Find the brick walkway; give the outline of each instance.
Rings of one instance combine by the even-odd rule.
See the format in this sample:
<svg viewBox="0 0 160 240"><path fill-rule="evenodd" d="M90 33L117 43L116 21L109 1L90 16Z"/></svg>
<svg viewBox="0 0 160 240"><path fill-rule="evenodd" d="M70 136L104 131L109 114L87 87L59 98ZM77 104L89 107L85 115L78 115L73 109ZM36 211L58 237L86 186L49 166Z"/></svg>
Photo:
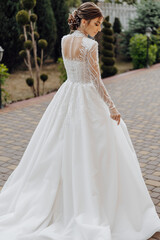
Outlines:
<svg viewBox="0 0 160 240"><path fill-rule="evenodd" d="M139 160L144 179L153 201L160 217L160 79L160 63L148 69L143 69L105 79L104 82L112 98L128 128L129 132ZM15 103L5 108L0 110L0 130L1 134L0 143L0 188L2 187L9 176L16 167L19 162L37 124L41 118L45 110L55 93L51 93L51 94L37 98ZM156 233L150 240L156 239L160 239L160 233Z"/></svg>

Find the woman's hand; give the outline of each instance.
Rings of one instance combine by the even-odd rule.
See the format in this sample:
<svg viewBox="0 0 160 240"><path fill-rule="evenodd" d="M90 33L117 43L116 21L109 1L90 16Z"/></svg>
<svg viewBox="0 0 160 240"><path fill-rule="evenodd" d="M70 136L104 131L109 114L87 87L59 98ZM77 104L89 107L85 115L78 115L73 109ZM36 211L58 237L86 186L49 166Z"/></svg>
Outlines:
<svg viewBox="0 0 160 240"><path fill-rule="evenodd" d="M117 121L117 125L121 124L120 123L120 120L121 116L117 109L115 108L111 109L110 110L110 114L111 112L110 116L112 119Z"/></svg>

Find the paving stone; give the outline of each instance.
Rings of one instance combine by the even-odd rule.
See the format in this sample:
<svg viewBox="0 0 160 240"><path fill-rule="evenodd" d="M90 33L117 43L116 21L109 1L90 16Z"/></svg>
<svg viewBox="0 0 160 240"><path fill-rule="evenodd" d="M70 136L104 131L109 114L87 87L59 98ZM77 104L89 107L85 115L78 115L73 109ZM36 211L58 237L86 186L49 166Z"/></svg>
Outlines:
<svg viewBox="0 0 160 240"><path fill-rule="evenodd" d="M160 188L158 187L154 189L154 192L156 192L160 193Z"/></svg>
<svg viewBox="0 0 160 240"><path fill-rule="evenodd" d="M7 168L14 170L17 166L15 165L9 165Z"/></svg>
<svg viewBox="0 0 160 240"><path fill-rule="evenodd" d="M148 179L144 182L147 182L145 183L153 186L158 186L159 187L160 186L160 182L152 180L148 180Z"/></svg>
<svg viewBox="0 0 160 240"><path fill-rule="evenodd" d="M0 161L7 161L11 159L9 158L4 156L0 156Z"/></svg>
<svg viewBox="0 0 160 240"><path fill-rule="evenodd" d="M148 179L151 179L156 181L160 181L160 177L158 176L151 175L147 174L145 177Z"/></svg>
<svg viewBox="0 0 160 240"><path fill-rule="evenodd" d="M160 172L154 172L153 175L160 176Z"/></svg>
<svg viewBox="0 0 160 240"><path fill-rule="evenodd" d="M158 206L158 204L160 201L159 199L156 199L152 197L152 202L153 200L154 204ZM152 195L151 194L151 196L152 196Z"/></svg>
<svg viewBox="0 0 160 240"><path fill-rule="evenodd" d="M151 195L151 197L156 198L158 198L160 195L160 193L152 192Z"/></svg>

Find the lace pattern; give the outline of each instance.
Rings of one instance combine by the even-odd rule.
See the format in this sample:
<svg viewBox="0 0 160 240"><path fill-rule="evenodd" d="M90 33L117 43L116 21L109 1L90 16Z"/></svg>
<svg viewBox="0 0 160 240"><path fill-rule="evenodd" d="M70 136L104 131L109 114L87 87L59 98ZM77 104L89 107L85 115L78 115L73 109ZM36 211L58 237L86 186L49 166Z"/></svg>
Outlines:
<svg viewBox="0 0 160 240"><path fill-rule="evenodd" d="M87 47L84 40L84 37L88 37L86 35L82 33L78 30L76 30L71 34L65 35L61 40L61 50L63 58L63 59L67 60L68 58L68 60L79 61L85 61L85 57L87 52ZM79 40L76 45L80 45L79 46L78 50L79 48L78 54L75 54L73 48L73 42L76 42L75 37L79 37L80 42ZM65 48L64 50L63 47L63 43L65 38L69 37L71 39L68 39L69 41L67 45L66 43L66 46L69 50L68 54L66 55L64 55ZM68 45L68 47L67 46Z"/></svg>
<svg viewBox="0 0 160 240"><path fill-rule="evenodd" d="M116 108L112 100L105 87L101 78L100 70L99 65L98 48L98 43L95 41L93 44L93 45L89 51L88 52L87 59L88 63L88 67L89 73L94 84L96 88L100 95L107 104L110 110L111 109Z"/></svg>
<svg viewBox="0 0 160 240"><path fill-rule="evenodd" d="M118 112L113 101L112 100L102 81L101 76L99 65L98 47L98 43L95 40L88 38L88 36L78 30L75 30L72 34L64 35L61 42L62 54L67 73L68 78L72 81L82 83L88 82L92 82L96 89L98 93L104 101L107 104L112 115L115 115L120 112Z"/></svg>

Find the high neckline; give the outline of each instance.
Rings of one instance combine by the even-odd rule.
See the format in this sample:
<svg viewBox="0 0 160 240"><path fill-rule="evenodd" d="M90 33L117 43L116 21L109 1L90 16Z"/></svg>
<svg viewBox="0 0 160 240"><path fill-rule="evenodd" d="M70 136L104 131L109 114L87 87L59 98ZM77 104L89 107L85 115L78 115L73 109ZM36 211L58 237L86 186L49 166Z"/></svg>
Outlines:
<svg viewBox="0 0 160 240"><path fill-rule="evenodd" d="M76 29L73 34L77 36L84 37L88 37L88 33L87 35L83 32L78 29Z"/></svg>

